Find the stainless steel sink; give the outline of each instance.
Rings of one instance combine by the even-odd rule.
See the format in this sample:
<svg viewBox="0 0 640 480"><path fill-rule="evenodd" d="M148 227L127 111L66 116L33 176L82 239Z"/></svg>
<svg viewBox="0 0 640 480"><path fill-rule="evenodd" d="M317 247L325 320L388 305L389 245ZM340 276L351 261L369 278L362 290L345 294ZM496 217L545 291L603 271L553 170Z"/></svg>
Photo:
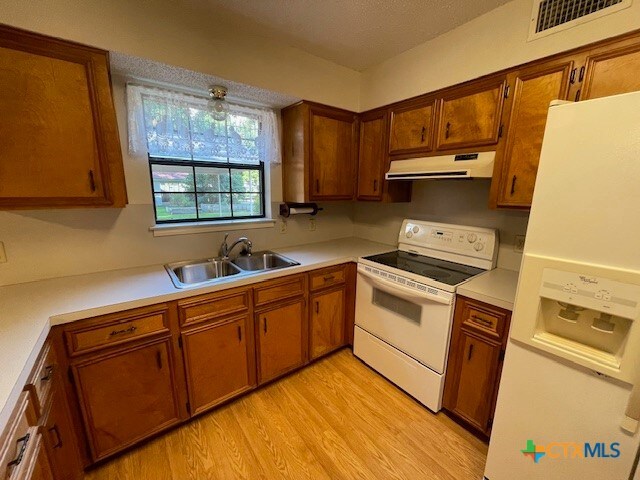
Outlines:
<svg viewBox="0 0 640 480"><path fill-rule="evenodd" d="M220 259L206 259L180 262L164 265L172 281L177 288L183 288L208 284L232 276L257 274L259 272L299 265L296 261L270 251L264 251L246 255L241 255L232 260Z"/></svg>
<svg viewBox="0 0 640 480"><path fill-rule="evenodd" d="M298 265L300 263L283 256L270 251L253 252L251 255L240 255L231 262L241 269L247 271L256 271L278 269Z"/></svg>
<svg viewBox="0 0 640 480"><path fill-rule="evenodd" d="M203 260L180 262L164 265L175 286L181 288L208 283L215 280L239 274L243 271L228 260L210 259Z"/></svg>

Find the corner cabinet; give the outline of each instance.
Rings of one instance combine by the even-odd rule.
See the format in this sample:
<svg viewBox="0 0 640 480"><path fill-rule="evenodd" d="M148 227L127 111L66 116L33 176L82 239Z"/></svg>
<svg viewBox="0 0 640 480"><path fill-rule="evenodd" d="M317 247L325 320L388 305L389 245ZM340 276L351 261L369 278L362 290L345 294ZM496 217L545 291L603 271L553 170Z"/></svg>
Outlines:
<svg viewBox="0 0 640 480"><path fill-rule="evenodd" d="M0 209L66 207L123 207L127 202L122 157L111 90L108 52L93 48L0 25L0 112L0 132L0 179Z"/></svg>
<svg viewBox="0 0 640 480"><path fill-rule="evenodd" d="M359 141L357 179L357 201L407 202L411 200L412 187L411 182L399 181L390 182L385 180L385 174L389 166L389 156L387 152L388 134L388 120L389 114L385 108L364 113L359 116Z"/></svg>
<svg viewBox="0 0 640 480"><path fill-rule="evenodd" d="M355 197L357 158L357 117L355 113L309 102L301 102L282 110L283 130L283 185L284 201L303 202L327 200L351 200Z"/></svg>
<svg viewBox="0 0 640 480"><path fill-rule="evenodd" d="M456 302L453 329L445 381L443 407L451 413L487 436L490 435L501 372L504 352L508 334L511 312L458 295Z"/></svg>

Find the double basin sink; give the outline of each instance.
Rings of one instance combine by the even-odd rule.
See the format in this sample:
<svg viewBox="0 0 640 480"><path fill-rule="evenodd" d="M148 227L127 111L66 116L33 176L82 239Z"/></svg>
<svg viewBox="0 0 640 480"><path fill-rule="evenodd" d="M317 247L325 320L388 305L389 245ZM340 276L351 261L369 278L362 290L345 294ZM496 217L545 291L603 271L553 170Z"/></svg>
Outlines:
<svg viewBox="0 0 640 480"><path fill-rule="evenodd" d="M172 281L177 288L182 288L213 283L218 280L239 275L247 275L299 265L296 261L270 251L263 251L247 255L240 255L232 260L218 258L179 262L164 265Z"/></svg>

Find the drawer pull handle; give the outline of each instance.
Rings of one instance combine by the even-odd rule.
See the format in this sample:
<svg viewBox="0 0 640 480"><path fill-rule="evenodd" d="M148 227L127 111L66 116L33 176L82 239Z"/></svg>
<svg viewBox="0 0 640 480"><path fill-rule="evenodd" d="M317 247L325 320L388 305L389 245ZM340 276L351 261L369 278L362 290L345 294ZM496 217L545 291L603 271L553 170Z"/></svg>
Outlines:
<svg viewBox="0 0 640 480"><path fill-rule="evenodd" d="M333 275L326 275L328 276L324 276L324 282L328 282L334 280L335 278L335 276Z"/></svg>
<svg viewBox="0 0 640 480"><path fill-rule="evenodd" d="M56 441L52 448L57 449L57 448L61 448L63 444L57 425L52 426L54 427L49 428L49 432L55 434Z"/></svg>
<svg viewBox="0 0 640 480"><path fill-rule="evenodd" d="M16 442L17 444L21 444L17 457L13 460L7 464L8 467L17 466L22 462L30 437L28 432L26 435L20 438Z"/></svg>
<svg viewBox="0 0 640 480"><path fill-rule="evenodd" d="M133 333L138 329L135 325L131 325L131 326L125 329L118 330L114 330L109 334L111 338L112 337L124 334L128 334Z"/></svg>
<svg viewBox="0 0 640 480"><path fill-rule="evenodd" d="M51 380L53 373L54 367L50 365L45 368L45 374L41 377L40 381L45 382Z"/></svg>
<svg viewBox="0 0 640 480"><path fill-rule="evenodd" d="M481 325L490 327L493 326L493 322L489 320L474 315L474 316L471 317L471 320L475 323L481 324Z"/></svg>
<svg viewBox="0 0 640 480"><path fill-rule="evenodd" d="M89 170L89 180L90 188L92 192L96 192L96 184L93 170Z"/></svg>

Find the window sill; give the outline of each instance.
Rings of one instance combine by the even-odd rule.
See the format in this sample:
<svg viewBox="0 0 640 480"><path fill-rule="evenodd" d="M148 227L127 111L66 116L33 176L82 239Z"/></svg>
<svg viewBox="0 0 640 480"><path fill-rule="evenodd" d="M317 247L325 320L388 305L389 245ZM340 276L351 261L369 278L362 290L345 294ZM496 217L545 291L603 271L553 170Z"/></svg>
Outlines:
<svg viewBox="0 0 640 480"><path fill-rule="evenodd" d="M149 228L155 237L193 234L215 232L267 228L271 228L275 226L276 221L272 219L253 219L251 220L231 220L213 223L209 222L196 222L155 225Z"/></svg>

